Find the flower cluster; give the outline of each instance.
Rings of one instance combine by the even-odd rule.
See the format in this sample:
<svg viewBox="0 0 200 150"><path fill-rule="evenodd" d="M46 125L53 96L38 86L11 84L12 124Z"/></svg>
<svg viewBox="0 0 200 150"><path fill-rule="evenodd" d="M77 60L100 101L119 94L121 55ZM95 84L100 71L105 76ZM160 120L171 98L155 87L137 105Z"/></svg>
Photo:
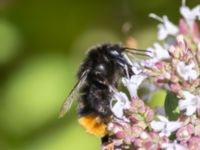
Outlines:
<svg viewBox="0 0 200 150"><path fill-rule="evenodd" d="M177 131L176 134L176 139L180 144L181 145L186 148L190 150L195 150L200 148L200 118L197 116L194 115L189 117L184 116L183 115L181 119L183 124L182 125Z"/></svg>
<svg viewBox="0 0 200 150"><path fill-rule="evenodd" d="M183 1L183 5L180 9L183 18L181 18L178 27L171 23L165 15L162 19L154 14L151 14L150 16L163 22L157 27L159 28L158 37L159 40L162 40L162 45L158 43L154 43L154 48L148 48L152 53L152 58L143 62L146 74L152 79L156 85L170 91L175 92L179 100L179 110L184 112L185 115L190 116L199 111L200 105L200 59L199 61L200 53L200 35L197 24L196 19L200 19L200 5L195 7L191 10L185 5L185 1ZM160 38L165 32L164 37ZM148 62L152 62L151 63L150 67Z"/></svg>
<svg viewBox="0 0 200 150"><path fill-rule="evenodd" d="M126 121L125 119L114 118L111 123L110 122L108 126L108 130L112 135L112 143L114 143L114 148L117 149L139 149L137 148L149 149L153 150L161 146L161 144L166 142L168 141L168 137L166 136L160 137L159 134L150 129L150 123L153 121L154 117L154 112L150 107L146 106L142 100L138 98L132 98L130 105L130 108L124 111L124 117L126 117Z"/></svg>
<svg viewBox="0 0 200 150"><path fill-rule="evenodd" d="M149 50L156 51L158 55L161 53L166 56L157 56L158 57L162 57L156 61L154 59L154 63L150 66L144 64L145 66L145 70L148 75L152 76L156 84L162 87L162 86L166 86L170 90L176 93L178 93L181 91L186 90L194 93L199 90L198 88L200 85L200 79L198 78L200 74L198 63L199 61L197 55L198 57L199 50L198 45L193 43L193 45L189 44L188 44L187 40L189 40L182 34L178 34L178 35L174 37L174 41L172 41L176 44L166 43L168 44L166 49L165 49L160 45L157 42L155 45L155 49L151 48ZM146 62L151 61L152 63L152 60L146 60Z"/></svg>
<svg viewBox="0 0 200 150"><path fill-rule="evenodd" d="M178 26L169 21L167 16L160 17L154 14L150 14L151 17L161 22L158 26L158 42L154 43L153 47L148 48L147 54L151 56L150 59L133 62L128 59L136 75L124 77L122 82L129 92L131 98L129 99L127 95L123 92L115 91L114 98L111 103L110 107L114 115L108 124L109 142L114 147L111 149L122 150L127 149L150 150L158 150L162 149L167 150L193 150L200 149L200 33L198 30L197 20L200 20L200 4L192 9L188 8L183 0L180 10L182 17L179 22ZM140 98L144 96L138 96L138 91L139 87L147 78L150 84L157 88L162 88L168 93L173 93L176 97L170 100L177 102L176 110L179 114L173 119L167 114L164 116L155 113L154 109L150 107ZM106 146L107 143L103 143L103 149L107 149ZM170 108L165 107L165 111Z"/></svg>

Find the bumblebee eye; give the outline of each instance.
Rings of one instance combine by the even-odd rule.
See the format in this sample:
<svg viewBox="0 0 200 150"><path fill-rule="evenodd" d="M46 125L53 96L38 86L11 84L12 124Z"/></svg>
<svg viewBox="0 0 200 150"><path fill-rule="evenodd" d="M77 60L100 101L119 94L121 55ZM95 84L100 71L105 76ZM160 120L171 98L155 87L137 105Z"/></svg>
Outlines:
<svg viewBox="0 0 200 150"><path fill-rule="evenodd" d="M113 56L119 56L119 52L115 51L117 50L114 50L110 51L110 54Z"/></svg>

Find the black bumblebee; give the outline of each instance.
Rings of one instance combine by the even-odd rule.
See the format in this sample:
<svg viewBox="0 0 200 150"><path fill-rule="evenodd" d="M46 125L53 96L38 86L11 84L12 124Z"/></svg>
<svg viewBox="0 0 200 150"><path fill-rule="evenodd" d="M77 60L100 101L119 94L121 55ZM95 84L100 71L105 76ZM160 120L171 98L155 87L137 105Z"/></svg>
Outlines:
<svg viewBox="0 0 200 150"><path fill-rule="evenodd" d="M110 102L112 98L113 94L113 89L115 89L118 81L122 77L128 75L130 76L134 74L131 68L131 64L125 56L124 53L140 55L146 56L145 50L134 49L128 48L123 47L117 44L104 44L99 46L92 48L87 55L87 56L83 63L80 67L78 74L78 81L77 83L67 98L62 108L60 113L60 117L64 116L64 115L70 108L74 99L76 99L77 93L81 93L78 99L78 110L79 120L80 124L84 126L88 132L98 136L102 137L106 135L106 124L109 119L113 116L113 114L110 108Z"/></svg>

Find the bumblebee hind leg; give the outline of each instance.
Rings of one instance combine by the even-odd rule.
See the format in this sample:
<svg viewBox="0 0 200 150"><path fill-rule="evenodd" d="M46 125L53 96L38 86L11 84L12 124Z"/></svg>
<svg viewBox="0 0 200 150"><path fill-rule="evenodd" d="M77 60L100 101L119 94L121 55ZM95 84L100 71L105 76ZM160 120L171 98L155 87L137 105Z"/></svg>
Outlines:
<svg viewBox="0 0 200 150"><path fill-rule="evenodd" d="M110 136L109 135L105 135L105 136L101 138L101 141L103 146L103 150L114 150L114 148L115 150L114 145L110 139Z"/></svg>

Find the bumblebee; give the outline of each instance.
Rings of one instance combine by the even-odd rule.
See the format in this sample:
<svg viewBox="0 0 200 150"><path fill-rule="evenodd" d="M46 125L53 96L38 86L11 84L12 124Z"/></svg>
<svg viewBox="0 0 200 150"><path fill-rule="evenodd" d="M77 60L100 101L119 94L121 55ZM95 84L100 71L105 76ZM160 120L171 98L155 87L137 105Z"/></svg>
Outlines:
<svg viewBox="0 0 200 150"><path fill-rule="evenodd" d="M117 44L103 44L90 49L78 72L78 81L75 86L72 90L64 103L59 116L63 117L70 108L74 100L78 98L78 112L79 122L86 130L88 132L95 135L100 137L104 137L107 133L106 126L107 122L112 118L113 114L110 108L110 102L114 93L113 91L116 87L119 79L128 74L130 76L134 74L131 68L132 68L131 64L126 57L125 53L136 55L142 55L146 57L145 50L134 49L128 48L123 47ZM78 94L80 96L77 98Z"/></svg>

